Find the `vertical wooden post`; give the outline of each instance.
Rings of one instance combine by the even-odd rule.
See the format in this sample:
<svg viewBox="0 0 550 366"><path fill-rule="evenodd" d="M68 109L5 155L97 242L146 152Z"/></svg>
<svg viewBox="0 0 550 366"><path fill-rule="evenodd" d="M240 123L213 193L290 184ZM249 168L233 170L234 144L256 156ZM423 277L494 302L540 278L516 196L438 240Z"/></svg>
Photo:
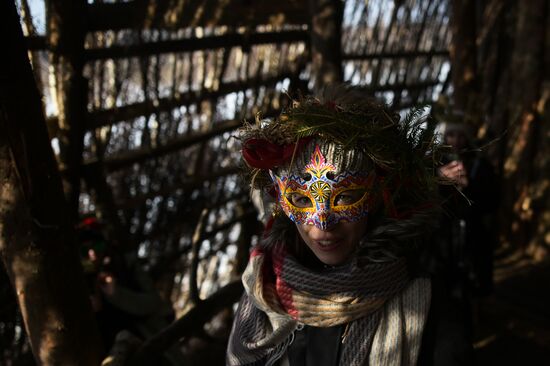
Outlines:
<svg viewBox="0 0 550 366"><path fill-rule="evenodd" d="M309 0L309 9L311 17L310 33L311 37L311 48L312 69L311 80L313 84L313 90L318 90L327 84L341 82L343 78L342 63L341 36L341 32L343 13L343 3L339 0Z"/></svg>
<svg viewBox="0 0 550 366"><path fill-rule="evenodd" d="M263 228L263 224L259 221L255 215L247 217L241 224L241 232L238 239L237 244L238 245L235 259L235 263L233 271L233 275L240 277L244 271L248 263L252 238L255 235L261 235ZM254 209L252 203L246 203L243 208L243 212Z"/></svg>
<svg viewBox="0 0 550 366"><path fill-rule="evenodd" d="M19 303L35 359L39 365L71 365L98 366L101 361L101 343L90 305L74 240L56 161L51 148L40 98L31 70L14 1L1 1L0 6L0 35L4 52L0 60L0 186L0 249L2 258Z"/></svg>
<svg viewBox="0 0 550 366"><path fill-rule="evenodd" d="M452 79L454 88L453 97L456 108L465 111L469 108L469 103L477 89L476 56L477 58L476 39L476 0L451 0L451 19L452 41L450 49L450 56L452 64Z"/></svg>
<svg viewBox="0 0 550 366"><path fill-rule="evenodd" d="M465 46L461 47L455 38L453 43L456 53L464 53L463 57L452 57L453 69L471 68L476 57L481 70L476 77L480 82L478 102L482 103L485 121L481 131L488 139L499 138L488 149L497 165L501 182L501 200L499 210L499 225L500 241L536 258L542 258L550 253L548 233L550 226L548 207L547 203L550 196L549 180L550 164L548 142L550 111L550 80L548 70L550 56L549 39L550 0L534 0L527 2L516 0L506 1L494 0L487 2L479 33L471 35L472 29L467 29L466 24L474 19L473 15L466 15L466 10L471 8L470 0L453 0L453 24L457 25L457 13L463 22L462 30L469 35ZM457 100L464 100L471 88L462 88L459 81L454 80ZM476 49L471 49L476 37L479 41ZM470 5L458 10L458 5L466 3Z"/></svg>
<svg viewBox="0 0 550 366"><path fill-rule="evenodd" d="M543 124L544 118L548 118L549 98L549 82L544 64L548 51L545 39L548 33L550 5L549 0L533 0L528 3L521 1L517 2L517 14L514 47L510 64L509 100L500 102L507 104L509 120L506 148L507 155L503 163L503 209L500 210L511 224L504 228L507 232L506 238L511 239L523 249L527 249L530 243L533 247L528 251L535 251L538 245L542 250L544 241L548 246L548 237L539 230L549 228L547 198L549 194L548 182L550 175L548 168L550 164L548 156L543 154L548 152L548 126ZM545 136L541 141L540 136Z"/></svg>
<svg viewBox="0 0 550 366"><path fill-rule="evenodd" d="M85 22L86 0L65 1L61 0L50 0L48 4L48 41L53 52L52 57L52 62L55 69L56 80L57 98L59 108L60 150L61 165L67 169L68 173L64 182L72 220L76 221L78 214L78 202L80 191L81 168L84 135L87 116L87 80L83 77L84 57Z"/></svg>

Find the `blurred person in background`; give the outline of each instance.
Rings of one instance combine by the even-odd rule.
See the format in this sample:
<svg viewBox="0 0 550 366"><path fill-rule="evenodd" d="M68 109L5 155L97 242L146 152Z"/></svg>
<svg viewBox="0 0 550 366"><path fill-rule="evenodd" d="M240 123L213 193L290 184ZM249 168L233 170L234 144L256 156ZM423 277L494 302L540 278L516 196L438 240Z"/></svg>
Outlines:
<svg viewBox="0 0 550 366"><path fill-rule="evenodd" d="M443 211L429 255L429 266L433 275L441 278L445 284L447 295L462 308L470 328L479 321L477 299L490 295L493 291L493 259L496 236L494 232L494 215L497 208L499 191L495 173L490 163L475 146L470 127L462 122L463 114L455 112L451 117L443 117L444 122L440 126L443 142L449 151L442 158L443 165L437 170L439 175L449 181L450 184L440 186Z"/></svg>
<svg viewBox="0 0 550 366"><path fill-rule="evenodd" d="M122 331L127 331L139 339L144 340L156 334L170 324L174 319L174 312L169 302L162 300L155 287L151 278L140 266L134 253L124 254L108 242L103 233L103 226L95 216L88 216L81 221L76 229L81 247L81 259L88 284L92 306L104 344L105 349L110 349L115 343L117 335ZM166 353L161 365L177 365L183 359L177 350L172 349Z"/></svg>

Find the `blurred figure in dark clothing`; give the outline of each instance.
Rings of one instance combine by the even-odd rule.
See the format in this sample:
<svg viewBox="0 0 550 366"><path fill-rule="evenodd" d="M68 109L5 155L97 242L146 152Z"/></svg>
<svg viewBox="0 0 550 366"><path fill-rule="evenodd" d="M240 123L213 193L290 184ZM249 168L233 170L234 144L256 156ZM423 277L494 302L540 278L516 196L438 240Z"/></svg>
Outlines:
<svg viewBox="0 0 550 366"><path fill-rule="evenodd" d="M444 143L449 146L449 152L444 158L443 164L439 169L439 174L454 184L441 186L444 211L435 240L435 245L431 267L445 282L451 297L461 301L467 302L473 297L488 295L493 291L493 253L495 238L492 229L493 216L498 204L498 189L493 168L474 146L467 126L459 123L446 123L443 132Z"/></svg>
<svg viewBox="0 0 550 366"><path fill-rule="evenodd" d="M150 300L145 302L160 304L161 300L155 291L144 291L134 277L134 270L130 268L122 256L113 248L109 246L103 234L101 225L95 217L87 217L81 221L78 227L78 236L81 247L81 259L86 276L90 293L90 298L104 343L105 348L109 349L113 344L116 334L121 330L126 329L135 334L140 335L137 326L141 321L141 315L133 309L124 306L125 293L146 295L144 296ZM140 302L136 302L132 306L141 306Z"/></svg>
<svg viewBox="0 0 550 366"><path fill-rule="evenodd" d="M174 312L170 304L162 299L156 290L150 277L140 266L135 254L122 254L113 246L108 244L103 234L101 225L95 217L89 217L82 220L77 229L79 239L81 246L81 258L90 291L90 299L104 343L105 349L110 349L115 342L115 338L120 331L126 330L143 340L151 337L170 324L174 319ZM162 365L172 365L179 364L182 358L177 349L172 349L165 353Z"/></svg>

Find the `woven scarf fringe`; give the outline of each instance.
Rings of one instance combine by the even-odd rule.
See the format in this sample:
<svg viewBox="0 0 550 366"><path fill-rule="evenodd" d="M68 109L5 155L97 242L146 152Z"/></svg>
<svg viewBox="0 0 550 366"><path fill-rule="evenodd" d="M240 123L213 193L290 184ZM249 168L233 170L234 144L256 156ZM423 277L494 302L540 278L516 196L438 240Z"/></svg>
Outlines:
<svg viewBox="0 0 550 366"><path fill-rule="evenodd" d="M431 281L426 278L419 278L412 281L410 285L399 295L386 304L372 343L370 354L368 359L368 365L385 366L412 366L416 365L420 349L424 327L428 314L431 301ZM364 362L350 365L367 365L365 361Z"/></svg>
<svg viewBox="0 0 550 366"><path fill-rule="evenodd" d="M289 335L291 336L287 337L285 341L276 347L275 348L272 353L269 354L266 361L265 366L273 366L285 353L294 340L295 331L294 331Z"/></svg>

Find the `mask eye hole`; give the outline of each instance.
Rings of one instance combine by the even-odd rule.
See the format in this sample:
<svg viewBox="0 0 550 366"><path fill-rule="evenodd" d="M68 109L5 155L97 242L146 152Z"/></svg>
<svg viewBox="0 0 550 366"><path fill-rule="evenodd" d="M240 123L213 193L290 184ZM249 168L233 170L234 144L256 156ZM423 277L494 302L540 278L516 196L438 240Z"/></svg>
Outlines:
<svg viewBox="0 0 550 366"><path fill-rule="evenodd" d="M326 177L330 180L333 180L334 182L335 177L335 173L331 171L330 171L326 173Z"/></svg>
<svg viewBox="0 0 550 366"><path fill-rule="evenodd" d="M302 178L306 181L310 181L312 179L312 175L309 173L304 173L302 176Z"/></svg>
<svg viewBox="0 0 550 366"><path fill-rule="evenodd" d="M287 198L291 204L299 208L304 208L313 207L313 205L309 197L299 193L292 193L287 196Z"/></svg>
<svg viewBox="0 0 550 366"><path fill-rule="evenodd" d="M362 199L366 191L365 189L356 189L352 190L348 190L341 193L335 198L334 203L335 206L342 206L351 205L357 202Z"/></svg>

